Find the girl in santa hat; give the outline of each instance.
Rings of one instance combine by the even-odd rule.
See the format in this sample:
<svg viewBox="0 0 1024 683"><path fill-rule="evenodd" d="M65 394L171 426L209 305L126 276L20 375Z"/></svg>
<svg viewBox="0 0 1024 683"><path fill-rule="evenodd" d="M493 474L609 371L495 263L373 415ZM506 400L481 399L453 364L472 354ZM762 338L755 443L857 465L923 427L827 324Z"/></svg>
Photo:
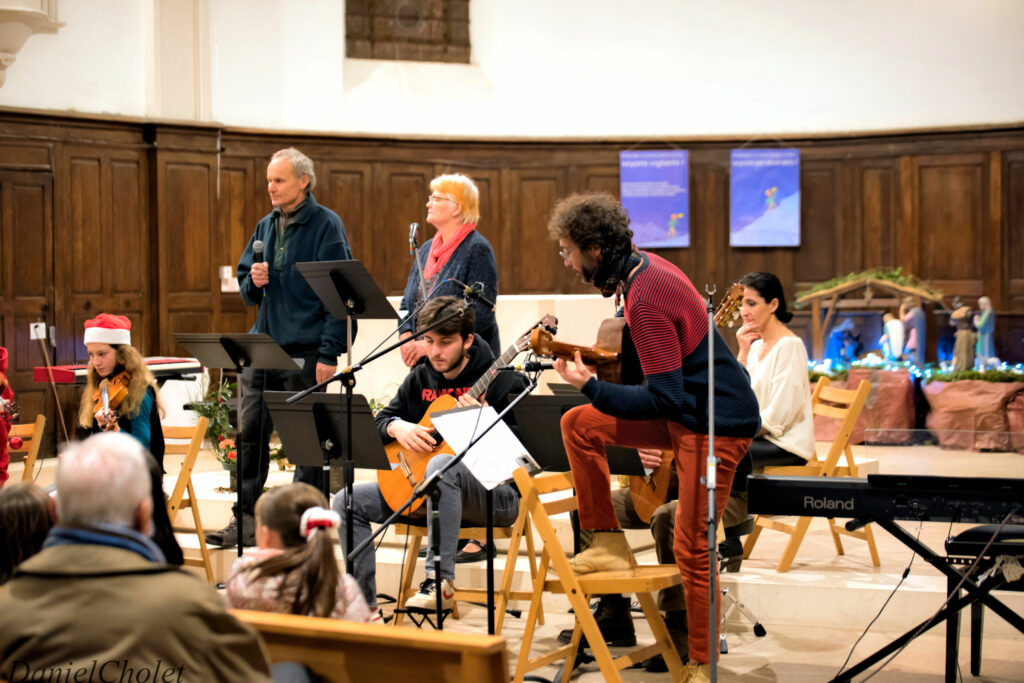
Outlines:
<svg viewBox="0 0 1024 683"><path fill-rule="evenodd" d="M163 469L164 442L160 421L162 410L158 398L155 379L139 351L131 345L131 322L127 317L102 313L95 318L85 322L84 342L88 350L89 362L87 381L79 412L79 425L90 432L117 429L133 436L152 453L158 465ZM100 407L100 387L105 379L108 383L111 409L109 413Z"/></svg>

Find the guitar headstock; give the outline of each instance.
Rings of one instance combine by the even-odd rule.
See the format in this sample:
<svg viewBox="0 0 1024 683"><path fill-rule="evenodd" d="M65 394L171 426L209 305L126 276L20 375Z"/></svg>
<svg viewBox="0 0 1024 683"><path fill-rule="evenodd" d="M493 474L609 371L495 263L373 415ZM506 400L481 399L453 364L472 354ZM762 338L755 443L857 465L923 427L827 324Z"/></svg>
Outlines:
<svg viewBox="0 0 1024 683"><path fill-rule="evenodd" d="M543 357L554 357L555 355L551 347L554 336L551 332L543 328L538 327L531 331L529 342L529 346L536 355Z"/></svg>
<svg viewBox="0 0 1024 683"><path fill-rule="evenodd" d="M549 341L557 333L558 319L554 316L549 314L543 316L530 330L519 338L515 343L516 347L520 352L525 351L531 348L533 335L535 332L542 331L546 333Z"/></svg>
<svg viewBox="0 0 1024 683"><path fill-rule="evenodd" d="M717 327L732 327L739 318L739 311L745 289L745 286L739 283L734 283L730 287L726 295L720 303L714 315L714 322Z"/></svg>

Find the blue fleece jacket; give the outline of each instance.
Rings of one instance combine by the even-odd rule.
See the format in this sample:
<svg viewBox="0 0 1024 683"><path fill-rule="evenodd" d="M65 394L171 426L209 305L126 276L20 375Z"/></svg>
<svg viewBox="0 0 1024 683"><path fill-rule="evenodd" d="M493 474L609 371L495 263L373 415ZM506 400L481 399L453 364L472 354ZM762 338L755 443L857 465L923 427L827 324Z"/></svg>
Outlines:
<svg viewBox="0 0 1024 683"><path fill-rule="evenodd" d="M270 213L259 222L240 259L236 271L242 298L247 305L261 307L256 322L250 331L267 333L291 355L298 356L316 352L320 363L336 365L338 356L346 350L345 320L332 317L295 265L302 262L348 260L352 257L343 223L337 214L317 203L312 193L308 193L286 230L284 240L278 238L278 211ZM259 239L264 245L263 260L270 263L270 280L264 291L254 285L250 276L250 270L253 263L253 243Z"/></svg>

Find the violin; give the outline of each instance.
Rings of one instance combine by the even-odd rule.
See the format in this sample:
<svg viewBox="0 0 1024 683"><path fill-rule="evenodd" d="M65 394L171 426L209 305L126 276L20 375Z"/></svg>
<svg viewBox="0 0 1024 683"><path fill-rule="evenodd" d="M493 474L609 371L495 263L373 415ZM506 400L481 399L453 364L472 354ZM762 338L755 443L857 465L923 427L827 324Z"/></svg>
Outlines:
<svg viewBox="0 0 1024 683"><path fill-rule="evenodd" d="M128 389L132 376L128 371L123 371L101 381L93 396L94 404L94 415L103 415L107 423L102 427L103 431L119 431L118 418L118 411L121 404L128 394Z"/></svg>

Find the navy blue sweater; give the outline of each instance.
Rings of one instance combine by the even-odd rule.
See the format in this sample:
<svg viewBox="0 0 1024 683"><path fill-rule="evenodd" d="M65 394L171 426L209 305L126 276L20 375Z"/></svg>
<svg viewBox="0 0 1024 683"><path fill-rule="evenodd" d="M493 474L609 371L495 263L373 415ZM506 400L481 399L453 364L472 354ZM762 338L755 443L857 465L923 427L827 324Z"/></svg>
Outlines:
<svg viewBox="0 0 1024 683"><path fill-rule="evenodd" d="M476 230L472 230L458 246L442 269L424 284L430 299L440 296L452 296L464 298L464 289L453 282L444 282L450 277L471 286L478 282L483 284L482 296L492 302L496 302L498 291L498 275L496 261L491 244ZM498 357L502 352L494 311L479 302L474 305L476 320L474 334L489 346L494 357ZM419 272L414 263L410 272L400 309L412 313L421 302ZM425 264L432 244L432 238L421 246L418 256L421 264ZM411 319L399 327L401 331L415 332L415 320Z"/></svg>
<svg viewBox="0 0 1024 683"><path fill-rule="evenodd" d="M286 231L290 236L282 254L278 254L278 212L271 212L259 222L240 259L236 271L242 298L247 305L261 307L256 322L250 331L267 333L292 356L305 355L316 351L319 362L336 366L338 356L346 350L345 320L332 317L295 265L300 262L350 260L352 256L343 224L337 214L317 203L312 193L308 194ZM264 260L270 263L270 280L264 292L253 284L249 273L253 262L253 244L257 239L264 243Z"/></svg>

